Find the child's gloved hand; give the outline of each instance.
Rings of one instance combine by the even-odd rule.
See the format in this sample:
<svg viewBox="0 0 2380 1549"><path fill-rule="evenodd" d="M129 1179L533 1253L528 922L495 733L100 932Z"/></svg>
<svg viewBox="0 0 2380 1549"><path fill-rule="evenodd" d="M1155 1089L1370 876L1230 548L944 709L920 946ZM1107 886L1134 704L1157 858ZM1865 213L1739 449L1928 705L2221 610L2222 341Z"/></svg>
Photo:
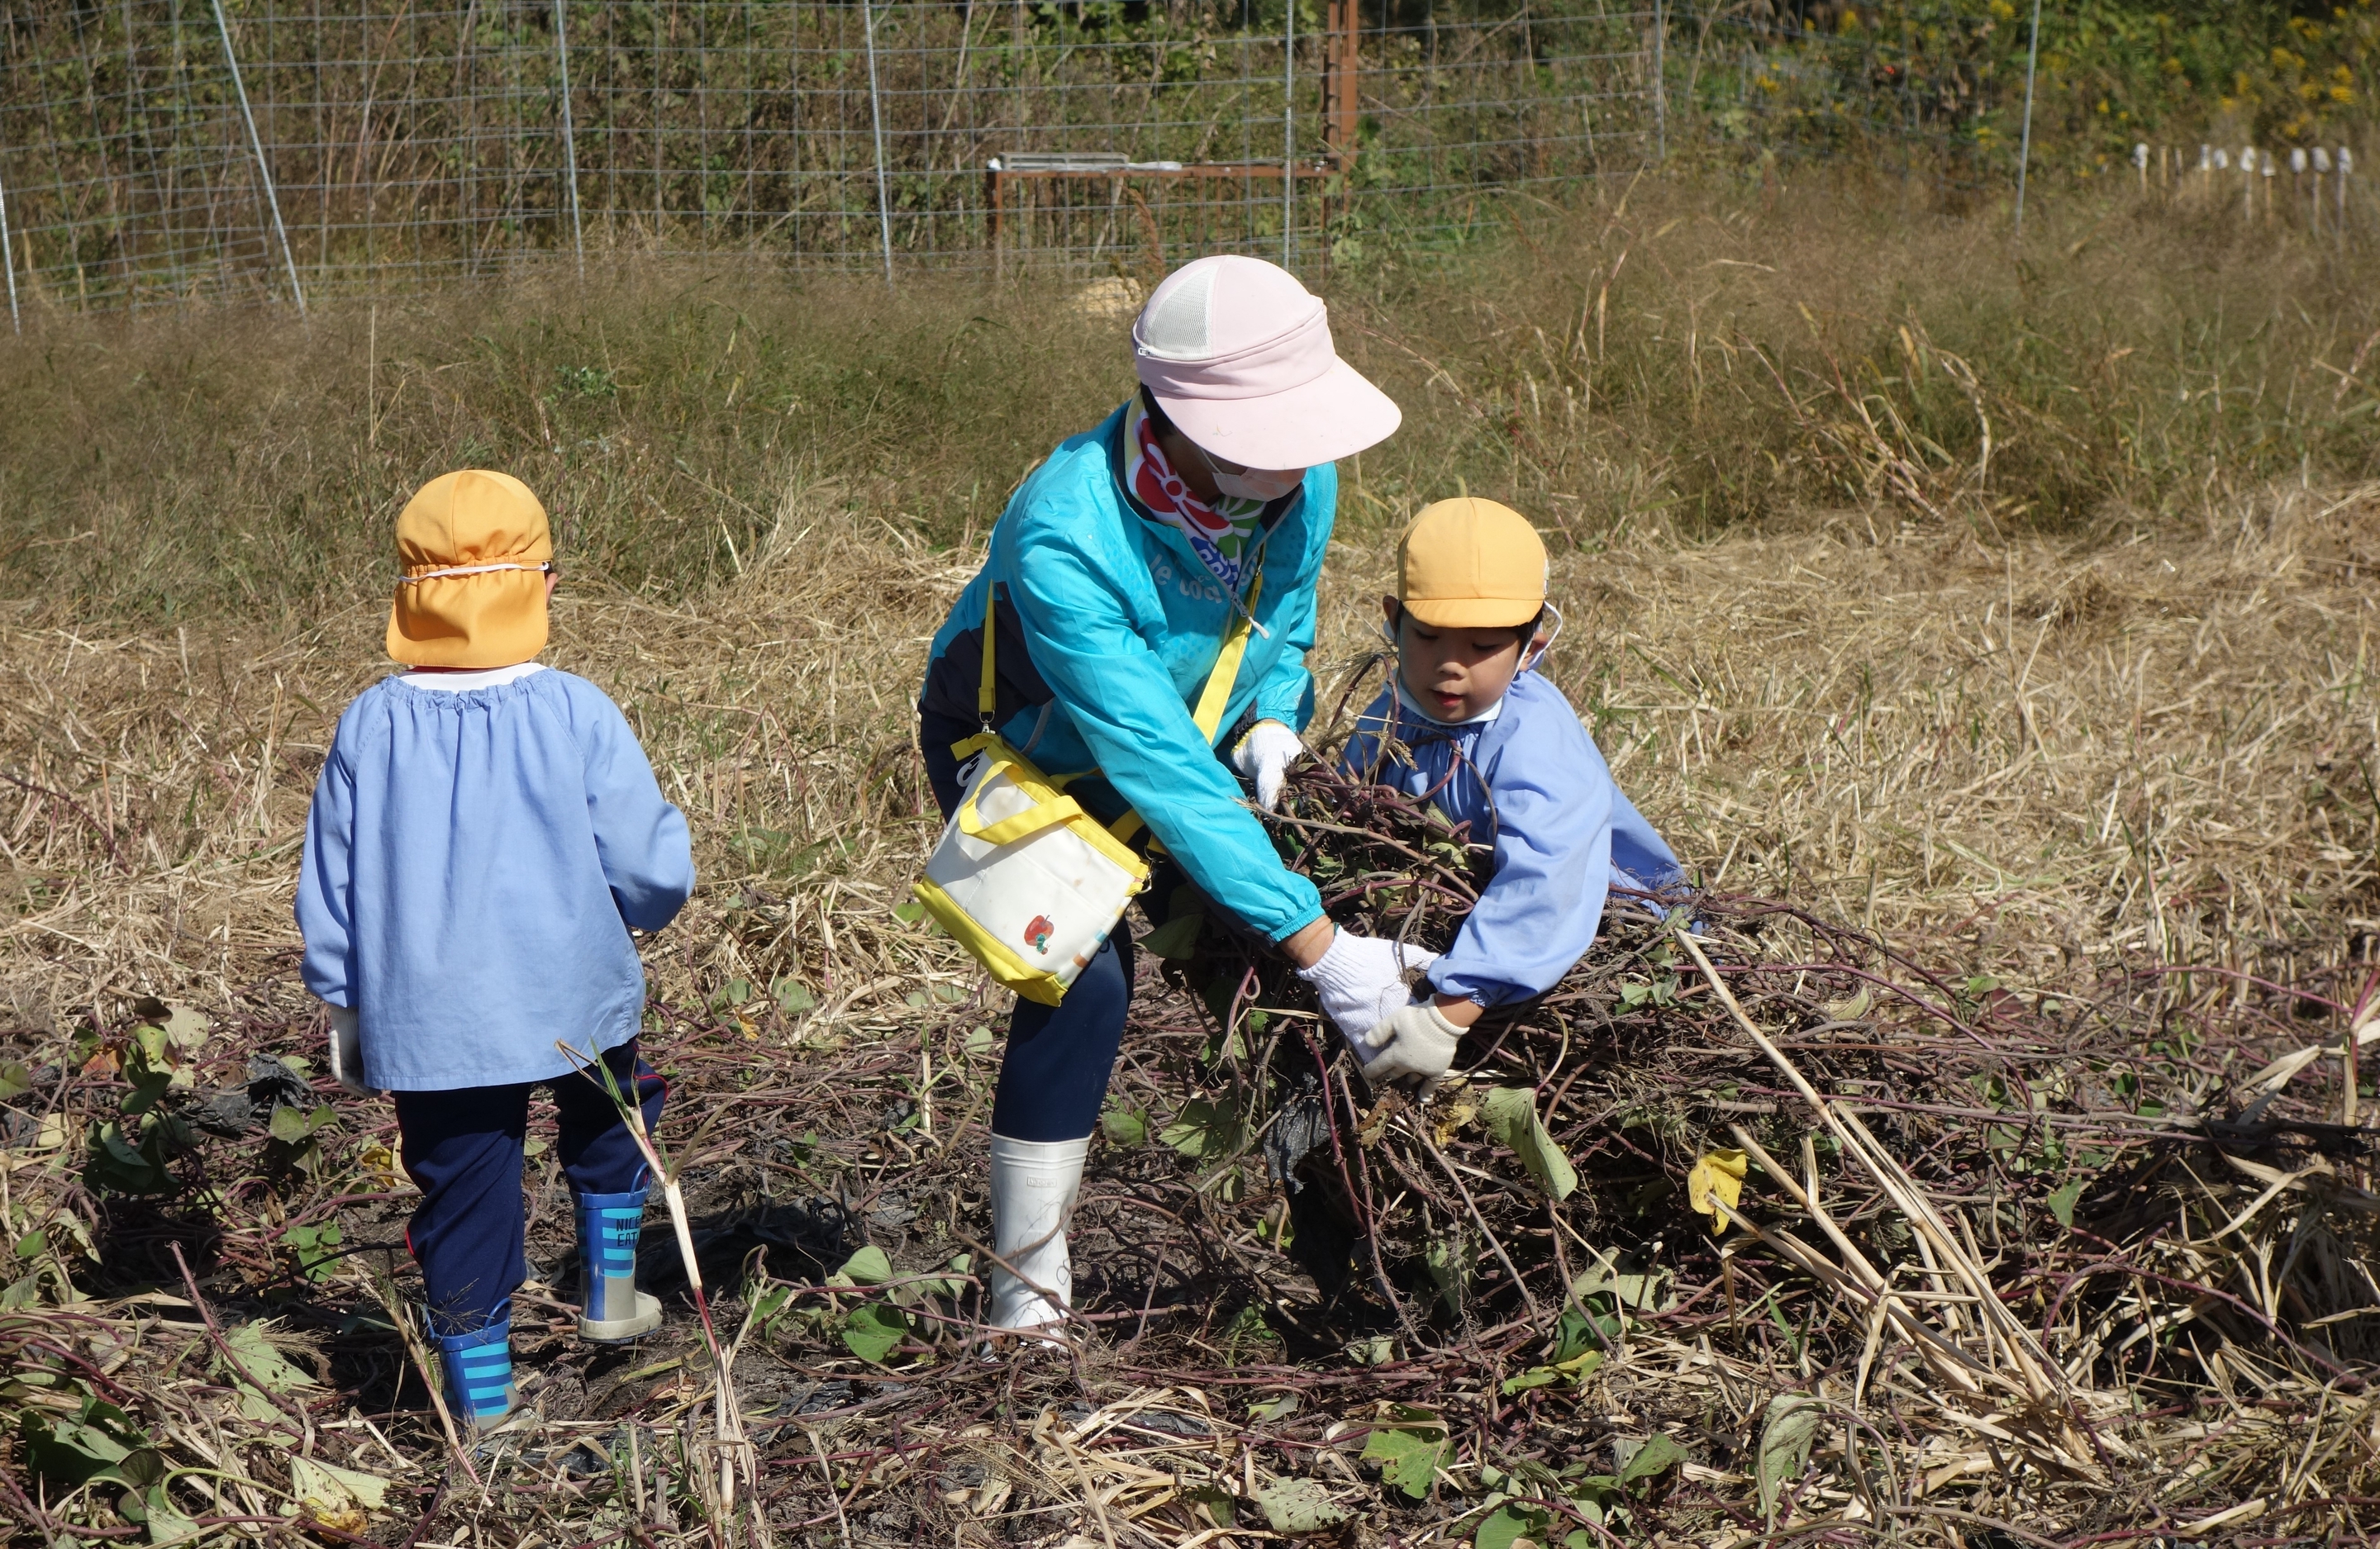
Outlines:
<svg viewBox="0 0 2380 1549"><path fill-rule="evenodd" d="M1411 1079L1417 1082L1417 1097L1427 1102L1451 1063L1463 1030L1446 1018L1435 1004L1426 1000L1401 1006L1365 1036L1361 1044L1378 1051L1362 1067L1366 1080L1377 1089Z"/></svg>
<svg viewBox="0 0 2380 1549"><path fill-rule="evenodd" d="M1287 767L1307 751L1297 734L1281 722L1269 720L1257 721L1230 754L1233 768L1255 783L1258 806L1267 811L1274 810L1284 787Z"/></svg>
<svg viewBox="0 0 2380 1549"><path fill-rule="evenodd" d="M326 1005L330 1020L329 1059L331 1071L335 1081L345 1089L358 1095L370 1096L378 1094L363 1081L364 1066L360 1044L358 1013L357 1009Z"/></svg>
<svg viewBox="0 0 2380 1549"><path fill-rule="evenodd" d="M1360 1057L1368 1058L1371 1051L1361 1045L1363 1035L1381 1026L1394 1010L1410 1001L1407 975L1436 962L1437 953L1340 929L1322 957L1310 966L1296 971L1316 990L1325 1015L1354 1045Z"/></svg>

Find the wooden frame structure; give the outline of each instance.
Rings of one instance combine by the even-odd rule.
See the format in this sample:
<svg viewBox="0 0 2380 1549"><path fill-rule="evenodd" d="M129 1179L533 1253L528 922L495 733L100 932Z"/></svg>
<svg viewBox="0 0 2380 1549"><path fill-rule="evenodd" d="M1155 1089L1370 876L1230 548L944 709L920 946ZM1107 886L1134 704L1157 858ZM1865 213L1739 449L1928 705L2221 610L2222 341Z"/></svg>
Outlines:
<svg viewBox="0 0 2380 1549"><path fill-rule="evenodd" d="M1287 180L1282 200L1293 207L1295 179L1301 175L1326 177L1353 171L1360 139L1358 0L1329 0L1321 97L1326 154L1303 171L1295 161L1209 163L1135 162L1119 152L1014 152L990 158L986 165L987 240L994 257L995 273L1005 273L1003 232L1007 223L1009 184L1036 182L1103 181L1111 183L1114 203L1128 198L1138 214L1150 248L1153 268L1166 269L1162 233L1148 201L1133 185L1137 180L1209 182Z"/></svg>

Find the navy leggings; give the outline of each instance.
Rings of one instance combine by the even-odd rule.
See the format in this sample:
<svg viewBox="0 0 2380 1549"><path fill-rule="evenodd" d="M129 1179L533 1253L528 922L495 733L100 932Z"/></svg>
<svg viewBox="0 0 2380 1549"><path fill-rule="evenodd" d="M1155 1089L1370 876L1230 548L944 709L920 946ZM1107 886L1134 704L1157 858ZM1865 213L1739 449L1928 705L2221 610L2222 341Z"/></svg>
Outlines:
<svg viewBox="0 0 2380 1549"><path fill-rule="evenodd" d="M1012 1016L1005 1056L994 1096L990 1131L1008 1139L1044 1143L1083 1139L1092 1133L1116 1060L1132 995L1135 952L1128 918L1120 922L1055 1008L1019 998ZM950 744L977 733L975 723L929 713L920 713L920 748L934 794L946 820L964 797L956 777L960 762ZM1153 896L1165 897L1172 890L1160 878Z"/></svg>
<svg viewBox="0 0 2380 1549"><path fill-rule="evenodd" d="M549 1084L558 1111L558 1156L576 1193L623 1194L643 1187L646 1166L610 1093L590 1074L572 1073L543 1083L393 1094L400 1131L403 1166L424 1197L410 1220L407 1240L422 1272L432 1330L441 1337L473 1333L509 1315L509 1298L526 1277L522 1177L528 1108L532 1085ZM605 1052L602 1061L625 1094L632 1078L649 1132L660 1119L666 1084L638 1056L636 1038Z"/></svg>

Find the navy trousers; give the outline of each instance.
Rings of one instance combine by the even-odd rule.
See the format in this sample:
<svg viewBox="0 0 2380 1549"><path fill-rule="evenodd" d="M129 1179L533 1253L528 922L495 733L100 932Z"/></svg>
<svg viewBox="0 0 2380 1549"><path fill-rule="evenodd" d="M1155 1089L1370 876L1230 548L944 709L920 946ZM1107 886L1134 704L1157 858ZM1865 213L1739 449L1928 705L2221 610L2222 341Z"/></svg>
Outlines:
<svg viewBox="0 0 2380 1549"><path fill-rule="evenodd" d="M509 1315L509 1298L525 1278L523 1159L531 1083L441 1091L394 1092L404 1167L423 1195L407 1228L407 1243L422 1272L432 1332L442 1337L474 1333ZM576 1193L625 1193L644 1186L646 1167L619 1109L597 1078L574 1072L548 1083L559 1114L558 1157ZM624 1095L633 1089L650 1133L662 1111L666 1084L639 1057L634 1038L604 1053L603 1061Z"/></svg>
<svg viewBox="0 0 2380 1549"><path fill-rule="evenodd" d="M995 1092L990 1131L1010 1139L1044 1143L1083 1139L1092 1133L1115 1064L1131 1000L1135 951L1128 918L1120 922L1055 1008L1019 998L1012 1016L1004 1060ZM950 744L977 733L975 723L921 711L920 749L936 800L946 819L965 796L956 777L960 762ZM1170 892L1160 877L1156 896Z"/></svg>

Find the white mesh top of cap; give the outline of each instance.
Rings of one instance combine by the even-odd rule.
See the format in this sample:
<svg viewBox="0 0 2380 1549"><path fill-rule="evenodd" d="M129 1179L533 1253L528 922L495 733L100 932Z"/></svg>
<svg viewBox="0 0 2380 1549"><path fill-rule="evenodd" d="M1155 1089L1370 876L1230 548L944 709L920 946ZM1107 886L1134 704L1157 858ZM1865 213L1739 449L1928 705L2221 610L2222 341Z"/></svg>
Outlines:
<svg viewBox="0 0 2380 1549"><path fill-rule="evenodd" d="M1139 341L1146 353L1160 359L1193 361L1208 358L1212 355L1210 320L1211 301L1218 263L1191 266L1160 287L1140 320Z"/></svg>

